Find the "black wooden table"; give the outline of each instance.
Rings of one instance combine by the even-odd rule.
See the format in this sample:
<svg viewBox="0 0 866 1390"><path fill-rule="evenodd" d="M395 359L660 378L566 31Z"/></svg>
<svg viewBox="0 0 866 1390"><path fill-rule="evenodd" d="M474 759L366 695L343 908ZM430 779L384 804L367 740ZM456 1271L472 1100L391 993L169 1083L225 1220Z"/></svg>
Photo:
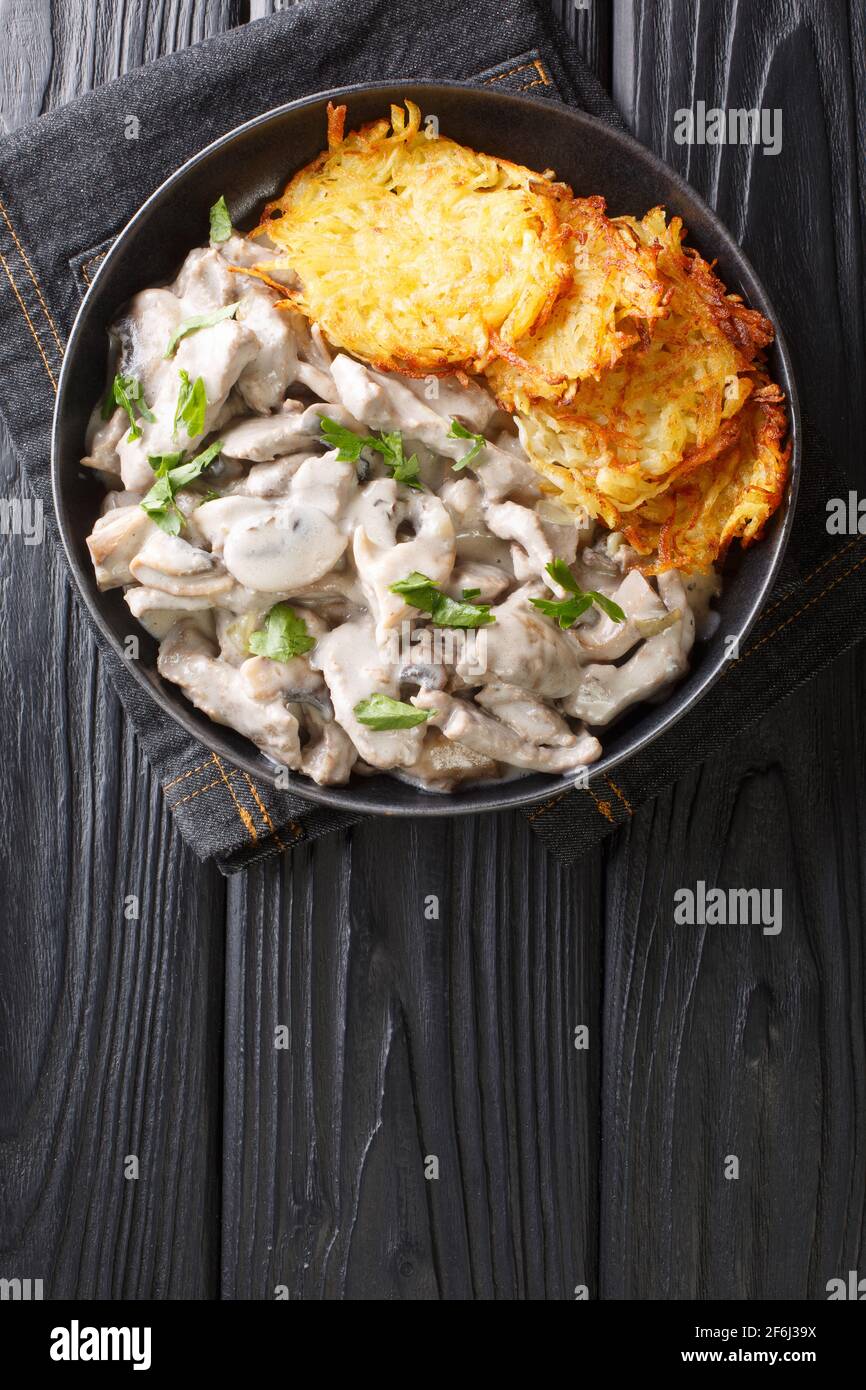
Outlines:
<svg viewBox="0 0 866 1390"><path fill-rule="evenodd" d="M862 839L866 826L866 743L862 715L863 650L846 657L672 790L640 809L602 848L568 870L546 855L518 814L439 823L367 824L226 881L185 849L79 619L65 574L47 548L0 542L0 790L4 912L0 949L0 1274L44 1279L46 1298L572 1298L583 1285L591 1298L825 1298L828 1278L866 1268L866 1064ZM862 231L866 121L866 9L860 0L567 0L556 5L638 136L687 176L737 235L771 292L802 371L820 354L832 354L831 443L862 489L866 430ZM267 12L274 6L176 0L1 0L2 117L8 129L136 65ZM673 889L697 881L782 887L786 926L778 938L748 928L674 927ZM783 151L675 144L674 113L701 100L709 106L782 108ZM1 457L5 490L23 487L8 447ZM574 1047L578 1027L588 1028L588 1049Z"/></svg>

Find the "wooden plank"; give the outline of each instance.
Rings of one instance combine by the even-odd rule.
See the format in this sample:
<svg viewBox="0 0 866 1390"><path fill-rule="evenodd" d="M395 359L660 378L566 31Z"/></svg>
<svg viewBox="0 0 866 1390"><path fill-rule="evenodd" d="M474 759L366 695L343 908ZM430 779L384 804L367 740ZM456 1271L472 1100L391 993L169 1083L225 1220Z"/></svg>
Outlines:
<svg viewBox="0 0 866 1390"><path fill-rule="evenodd" d="M46 1297L208 1297L217 1291L219 1246L219 1091L224 883L214 868L204 868L185 850L104 674L51 543L29 546L13 535L0 543L0 648L4 670L0 754L4 768L1 830L7 919L22 914L0 944L0 1108L4 1120L0 1146L0 1270L4 1277L44 1278ZM3 7L4 121L10 127L120 71L227 23L229 7L182 4L20 4L7 0ZM27 494L5 439L1 450L3 496ZM128 1155L139 1159L138 1179L125 1176Z"/></svg>
<svg viewBox="0 0 866 1390"><path fill-rule="evenodd" d="M852 654L659 800L637 812L626 834L612 842L607 891L602 1143L601 1290L607 1298L824 1298L828 1279L862 1267L866 1162L862 833L866 813L861 698L866 657ZM862 438L866 415L861 381L843 365L863 361L863 313L857 173L850 133L864 84L847 35L847 7L811 3L642 3L617 0L614 16L614 92L639 136L688 176L737 233L775 300L786 329L810 417L851 468L852 485L863 486ZM782 108L783 148L776 157L741 148L678 146L672 139L674 112L702 98L710 106ZM711 886L780 888L784 929L774 937L754 927L675 926L673 892L701 881ZM725 1179L728 1155L739 1159L739 1179Z"/></svg>
<svg viewBox="0 0 866 1390"><path fill-rule="evenodd" d="M595 1284L598 1043L599 889L597 867L569 873L547 856L520 817L503 816L432 823L365 824L348 835L330 837L280 863L268 862L229 883L224 1210L224 1294L242 1298L568 1298L577 1283ZM589 1028L590 1050L574 1049L574 1028ZM438 1159L438 1180L424 1177L430 1155Z"/></svg>

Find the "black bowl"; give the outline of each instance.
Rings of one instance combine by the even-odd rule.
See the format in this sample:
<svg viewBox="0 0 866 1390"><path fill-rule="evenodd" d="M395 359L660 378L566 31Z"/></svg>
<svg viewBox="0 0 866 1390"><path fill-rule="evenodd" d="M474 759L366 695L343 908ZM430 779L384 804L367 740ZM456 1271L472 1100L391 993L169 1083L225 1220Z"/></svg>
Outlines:
<svg viewBox="0 0 866 1390"><path fill-rule="evenodd" d="M475 148L539 169L551 168L580 195L603 194L612 214L641 214L656 203L683 218L693 244L709 259L716 258L723 281L776 324L769 368L788 398L793 444L792 478L784 504L775 515L762 542L736 557L726 569L719 630L713 641L695 646L690 673L661 705L640 707L603 736L604 757L590 770L598 778L649 743L694 705L724 670L726 636L745 636L766 598L790 533L799 469L799 415L790 359L766 292L734 240L696 193L678 176L631 137L562 105L455 83L411 82L357 86L312 96L269 111L222 137L184 165L149 198L115 241L80 308L69 341L58 390L52 441L53 489L60 530L75 579L98 626L121 658L128 632L139 630L141 659L126 664L157 704L207 747L252 774L274 782L275 768L241 735L212 723L156 672L157 645L133 621L119 591L98 592L85 543L104 493L98 479L80 466L88 414L105 385L108 326L126 300L142 288L171 280L187 252L207 239L208 210L220 193L225 194L237 226L252 226L263 203L281 189L292 172L312 159L324 145L328 99L348 103L347 129L387 113L390 103L413 98L424 112L437 115L442 132ZM321 788L298 776L291 788L312 801L378 814L441 815L526 805L568 786L570 779L535 774L513 781L444 796L422 792L388 777L356 778L346 788Z"/></svg>

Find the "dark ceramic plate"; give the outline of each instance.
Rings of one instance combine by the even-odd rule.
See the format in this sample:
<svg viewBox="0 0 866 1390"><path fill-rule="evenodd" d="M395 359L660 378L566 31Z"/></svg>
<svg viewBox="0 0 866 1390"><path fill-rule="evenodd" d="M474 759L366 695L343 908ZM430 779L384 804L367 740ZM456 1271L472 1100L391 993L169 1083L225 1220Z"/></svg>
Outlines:
<svg viewBox="0 0 866 1390"><path fill-rule="evenodd" d="M67 554L81 592L100 629L122 658L122 640L135 626L119 591L98 592L85 543L104 492L97 478L79 467L88 415L106 382L107 327L125 301L142 288L171 280L187 252L206 240L209 206L224 192L238 227L253 226L263 202L281 190L290 174L313 158L325 144L327 100L348 102L347 129L387 113L390 103L413 98L425 113L435 113L445 134L468 145L538 169L551 168L579 194L603 194L612 214L640 214L657 203L682 216L693 244L709 259L716 258L723 281L777 324L769 368L788 396L794 449L791 486L763 541L730 561L726 569L719 633L711 642L695 647L691 672L662 704L638 709L602 736L604 755L590 772L596 779L652 741L696 703L722 672L725 659L723 634L745 636L766 598L790 532L799 468L799 416L790 360L766 291L728 232L687 184L629 136L563 106L456 83L411 83L351 87L294 102L266 113L221 138L183 166L152 195L124 229L103 262L83 302L72 331L60 381L54 421L52 463L55 504ZM570 779L534 774L518 780L444 796L421 792L384 776L356 778L346 788L320 788L298 776L292 788L312 801L381 814L440 815L524 805L551 796ZM273 782L275 770L247 739L208 720L156 672L157 645L141 631L141 659L127 665L157 704L203 743L250 773Z"/></svg>

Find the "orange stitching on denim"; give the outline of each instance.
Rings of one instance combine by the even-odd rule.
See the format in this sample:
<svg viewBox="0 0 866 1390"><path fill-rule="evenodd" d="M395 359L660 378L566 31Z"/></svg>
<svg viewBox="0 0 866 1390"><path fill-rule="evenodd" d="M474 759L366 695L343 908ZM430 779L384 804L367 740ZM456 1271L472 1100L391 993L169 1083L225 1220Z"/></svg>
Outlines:
<svg viewBox="0 0 866 1390"><path fill-rule="evenodd" d="M8 280L26 320L54 390L57 391L57 382L54 376L42 345L23 300L4 257L0 254L0 262L6 274Z"/></svg>
<svg viewBox="0 0 866 1390"><path fill-rule="evenodd" d="M208 760L195 768L173 779L164 785L163 790L166 791L179 782L201 771L212 763L212 758Z"/></svg>
<svg viewBox="0 0 866 1390"><path fill-rule="evenodd" d="M601 800L595 796L591 788L587 787L586 790L593 800L599 813L605 817L610 823L615 823L615 819L609 802Z"/></svg>
<svg viewBox="0 0 866 1390"><path fill-rule="evenodd" d="M88 286L92 285L92 280L86 268L101 260L107 255L107 249L89 257L81 263L81 272Z"/></svg>
<svg viewBox="0 0 866 1390"><path fill-rule="evenodd" d="M536 66L536 60L532 61L510 69L502 73L484 79L485 84L491 84L502 80Z"/></svg>
<svg viewBox="0 0 866 1390"><path fill-rule="evenodd" d="M286 847L283 843L278 834L271 818L267 810L259 796L252 780L245 771L243 775L250 789L252 795L262 815L264 822L269 829L280 850L285 850Z"/></svg>
<svg viewBox="0 0 866 1390"><path fill-rule="evenodd" d="M569 793L565 792L561 792L555 796L532 812L527 818L530 822L533 821L555 805L565 797Z"/></svg>
<svg viewBox="0 0 866 1390"><path fill-rule="evenodd" d="M552 81L547 73L541 60L542 59L533 59L533 65L536 69L544 85L552 85Z"/></svg>
<svg viewBox="0 0 866 1390"><path fill-rule="evenodd" d="M169 802L169 809L173 811L182 804L221 784L219 778L194 792L183 797L172 803Z"/></svg>
<svg viewBox="0 0 866 1390"><path fill-rule="evenodd" d="M0 211L21 257L36 291L40 304L50 327L62 357L64 347L44 298L40 287L30 262L9 218L7 211L0 198Z"/></svg>
<svg viewBox="0 0 866 1390"><path fill-rule="evenodd" d="M518 89L518 90L522 92L539 85L551 85L544 77L530 82Z"/></svg>
<svg viewBox="0 0 866 1390"><path fill-rule="evenodd" d="M219 771L223 781L233 799L239 818L253 841L257 842L258 836L254 822L249 812L242 807L217 755L213 753L212 758Z"/></svg>
<svg viewBox="0 0 866 1390"><path fill-rule="evenodd" d="M744 660L755 652L766 642L783 630L811 607L819 602L845 579L866 563L866 555L857 563L837 577L823 590L811 599L772 631L764 636L744 653L740 661Z"/></svg>
<svg viewBox="0 0 866 1390"><path fill-rule="evenodd" d="M631 817L633 814L633 809L628 799L617 785L609 777L605 777L605 780L625 807Z"/></svg>
<svg viewBox="0 0 866 1390"><path fill-rule="evenodd" d="M835 552L821 563L817 568L797 582L798 588L808 583L819 573L829 565L839 559L856 544L865 538L858 534L838 551ZM763 620L786 603L791 596L790 594L778 600L762 612L761 619Z"/></svg>

